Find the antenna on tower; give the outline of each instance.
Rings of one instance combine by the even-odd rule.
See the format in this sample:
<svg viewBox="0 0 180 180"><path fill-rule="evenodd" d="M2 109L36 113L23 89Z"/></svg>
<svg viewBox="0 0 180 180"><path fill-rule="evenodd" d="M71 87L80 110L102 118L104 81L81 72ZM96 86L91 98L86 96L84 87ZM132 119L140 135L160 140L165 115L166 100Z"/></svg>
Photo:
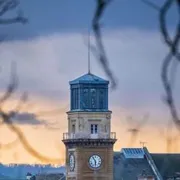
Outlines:
<svg viewBox="0 0 180 180"><path fill-rule="evenodd" d="M90 67L91 69L90 64L90 29L88 32L88 74L92 73L89 71L91 70Z"/></svg>
<svg viewBox="0 0 180 180"><path fill-rule="evenodd" d="M146 146L144 145L148 143L144 141L140 141L140 145L141 143L142 147L144 147Z"/></svg>

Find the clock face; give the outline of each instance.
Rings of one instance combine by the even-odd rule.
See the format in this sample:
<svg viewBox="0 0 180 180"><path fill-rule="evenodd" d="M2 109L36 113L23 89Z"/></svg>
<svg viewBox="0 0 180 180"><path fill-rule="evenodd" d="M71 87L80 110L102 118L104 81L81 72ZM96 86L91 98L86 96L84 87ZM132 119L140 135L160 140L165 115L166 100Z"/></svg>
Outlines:
<svg viewBox="0 0 180 180"><path fill-rule="evenodd" d="M70 171L74 171L75 165L75 158L73 154L70 154L69 159L69 163Z"/></svg>
<svg viewBox="0 0 180 180"><path fill-rule="evenodd" d="M100 167L102 163L101 157L97 155L92 155L89 159L89 164L91 168L95 169Z"/></svg>

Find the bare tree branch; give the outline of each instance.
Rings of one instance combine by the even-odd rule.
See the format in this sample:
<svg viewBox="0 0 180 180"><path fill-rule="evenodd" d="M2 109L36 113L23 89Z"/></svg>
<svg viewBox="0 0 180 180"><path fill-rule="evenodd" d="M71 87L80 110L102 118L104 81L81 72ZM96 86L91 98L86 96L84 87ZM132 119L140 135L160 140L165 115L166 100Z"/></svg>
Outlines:
<svg viewBox="0 0 180 180"><path fill-rule="evenodd" d="M7 91L3 97L1 98L0 115L2 117L3 121L3 123L5 123L10 130L16 134L19 140L23 146L25 150L33 156L41 161L46 163L50 163L59 164L63 162L62 159L49 158L40 154L40 153L33 148L25 137L23 133L20 128L13 124L13 123L11 120L21 108L23 103L27 100L27 96L26 92L21 98L20 101L15 109L15 111L7 112L7 113L3 111L1 107L4 102L8 100L15 91L17 88L17 81L16 70L16 66L13 66L14 64L11 67L11 82L8 87Z"/></svg>
<svg viewBox="0 0 180 180"><path fill-rule="evenodd" d="M26 92L24 92L20 98L18 105L17 105L15 110L13 111L16 112L17 112L22 109L22 105L23 107L25 102L26 103L28 99L28 93Z"/></svg>
<svg viewBox="0 0 180 180"><path fill-rule="evenodd" d="M4 95L2 95L4 96L0 98L0 105L1 107L3 102L4 103L9 97L10 99L10 97L15 91L17 87L18 83L16 72L16 63L14 62L12 62L11 67L11 74L10 81L12 82L10 82Z"/></svg>
<svg viewBox="0 0 180 180"><path fill-rule="evenodd" d="M162 64L161 73L161 77L166 94L166 103L168 106L170 110L170 112L173 118L173 120L179 129L180 129L180 119L177 110L174 100L172 89L174 85L175 81L174 82L175 78L176 69L174 65L173 67L173 61L177 61L180 62L180 54L179 50L180 36L180 0L166 0L162 6L163 7L159 7L156 5L147 0L141 0L145 3L153 7L157 10L159 11L159 26L160 32L165 43L169 49L169 53L165 58ZM172 39L168 30L166 17L169 11L173 4L174 3L176 3L178 12L178 22L177 24L175 33L173 38ZM176 62L176 66L177 68L177 64Z"/></svg>
<svg viewBox="0 0 180 180"><path fill-rule="evenodd" d="M160 130L162 129L158 129L160 137L164 139L166 143L166 151L167 153L171 153L173 152L173 148L175 145L176 143L177 145L177 141L179 137L179 133L176 135L174 135L172 123L174 121L170 120L169 120L167 125L168 126L164 128L166 129Z"/></svg>
<svg viewBox="0 0 180 180"><path fill-rule="evenodd" d="M160 30L164 40L167 45L167 47L168 45L170 49L172 53L172 54L176 56L177 50L177 48L176 50L179 41L180 35L180 18L179 16L179 21L177 26L175 35L174 36L174 40L171 40L170 35L169 35L167 26L166 22L166 18L168 11L171 7L174 1L172 0L167 0L162 7L159 14Z"/></svg>
<svg viewBox="0 0 180 180"><path fill-rule="evenodd" d="M93 19L92 24L93 29L96 41L96 51L98 54L98 59L102 66L105 72L110 79L112 84L111 86L113 90L115 87L116 89L117 83L115 79L114 75L112 71L109 67L109 63L106 55L104 46L102 42L102 37L100 25L100 22L99 22L103 14L105 9L107 6L112 0L96 0L97 4L96 11L95 9L95 14Z"/></svg>
<svg viewBox="0 0 180 180"><path fill-rule="evenodd" d="M180 34L180 13L178 13L179 17L179 19L173 39L170 38L170 34L168 33L168 29L166 23L166 18L168 11L172 5L172 2L176 2L175 1L169 0L167 0L162 7L160 11L159 18L160 26L160 30L165 43L169 47L170 51L169 53L164 60L162 65L161 76L163 84L166 94L166 102L170 109L171 114L175 123L180 130L180 120L176 107L174 100L170 78L168 78L170 69L169 70L171 63L173 63L173 56L178 63L180 60L180 53L178 52L179 48ZM176 1L177 2L178 6L178 12L180 12L180 6L179 1Z"/></svg>
<svg viewBox="0 0 180 180"><path fill-rule="evenodd" d="M23 24L27 23L27 19L23 17L17 16L18 17L7 19L0 19L0 24L2 25L6 25L16 23L23 23Z"/></svg>
<svg viewBox="0 0 180 180"><path fill-rule="evenodd" d="M132 117L127 118L126 120L128 121L128 126L129 124L130 128L128 128L128 132L130 132L130 138L128 142L128 147L132 147L136 141L140 132L140 129L144 126L147 121L149 117L149 114L145 114L142 119L142 120L138 122L133 120Z"/></svg>
<svg viewBox="0 0 180 180"><path fill-rule="evenodd" d="M10 10L14 9L15 8L19 5L19 2L16 0L1 0L0 3L0 16L4 15L4 14Z"/></svg>
<svg viewBox="0 0 180 180"><path fill-rule="evenodd" d="M8 128L17 135L21 143L26 151L39 160L45 163L46 163L62 164L63 163L62 159L51 158L44 156L33 148L27 140L24 135L20 128L19 128L12 123L10 119L6 119L6 121L8 124Z"/></svg>
<svg viewBox="0 0 180 180"><path fill-rule="evenodd" d="M176 74L177 76L177 71L179 63L178 61L174 61L171 63L170 74L170 78L169 78L171 86L172 92L175 87L176 77L177 77Z"/></svg>
<svg viewBox="0 0 180 180"><path fill-rule="evenodd" d="M24 24L28 22L28 19L24 17L23 13L20 11L18 12L16 17L10 18L3 18L2 16L9 11L14 9L19 5L19 1L17 0L1 0L0 3L0 24L2 25L6 25L14 23L22 23Z"/></svg>
<svg viewBox="0 0 180 180"><path fill-rule="evenodd" d="M14 147L19 143L19 139L17 137L17 139L9 143L5 144L0 143L0 150L6 150L10 149Z"/></svg>

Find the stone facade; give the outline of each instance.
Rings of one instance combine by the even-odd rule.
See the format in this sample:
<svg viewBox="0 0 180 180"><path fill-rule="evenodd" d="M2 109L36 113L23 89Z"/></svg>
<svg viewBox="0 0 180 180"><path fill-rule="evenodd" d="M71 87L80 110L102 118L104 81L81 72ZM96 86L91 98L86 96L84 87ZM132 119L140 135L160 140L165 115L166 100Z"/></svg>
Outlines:
<svg viewBox="0 0 180 180"><path fill-rule="evenodd" d="M71 111L67 112L68 118L68 132L63 134L63 141L66 147L66 168L67 166L66 179L69 180L113 180L113 146L116 141L115 133L111 132L111 112L108 108L108 86L109 82L90 73L80 77L70 82L71 90L71 105L70 110Z"/></svg>
<svg viewBox="0 0 180 180"><path fill-rule="evenodd" d="M68 112L68 133L78 134L81 135L81 133L83 137L91 133L90 130L90 125L91 123L98 124L99 127L98 134L104 136L109 135L110 137L110 132L111 126L110 121L111 115L111 111L107 111L109 112L73 112Z"/></svg>
<svg viewBox="0 0 180 180"><path fill-rule="evenodd" d="M67 179L71 179L73 178L77 180L91 179L94 180L94 178L102 179L107 180L113 180L113 143L115 142L104 142L104 144L100 144L102 143L97 141L99 140L95 140L92 142L88 141L88 142L83 141L81 146L79 142L79 147L74 144L73 148L67 145L66 154L67 159L66 160L66 161L68 165L69 160L68 155L70 153L74 153L75 159L75 168L73 172L71 172L67 166ZM101 157L102 161L102 165L96 170L92 169L89 164L89 158L95 154Z"/></svg>

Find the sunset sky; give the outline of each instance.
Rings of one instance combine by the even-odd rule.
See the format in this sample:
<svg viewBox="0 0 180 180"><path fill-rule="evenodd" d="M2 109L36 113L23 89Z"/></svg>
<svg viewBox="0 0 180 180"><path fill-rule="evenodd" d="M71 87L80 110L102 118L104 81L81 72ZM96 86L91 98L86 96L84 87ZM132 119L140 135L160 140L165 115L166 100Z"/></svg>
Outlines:
<svg viewBox="0 0 180 180"><path fill-rule="evenodd" d="M1 62L0 71L0 87L2 96L10 80L10 67L12 61L16 61L19 84L17 91L3 106L5 110L13 110L23 92L28 92L29 97L27 102L22 106L18 119L13 123L24 132L24 135L35 150L47 157L56 159L61 158L63 163L64 153L64 146L62 142L62 133L67 131L67 118L66 113L69 109L69 81L87 73L87 48L84 43L91 23L95 7L95 0L83 1L85 0L78 0L74 1L70 0L30 0L22 0L19 8L23 10L25 16L29 18L29 23L25 25L19 24L14 24L1 27L1 34L7 36L6 40L0 44L0 58ZM118 86L116 90L110 91L109 98L109 109L113 111L112 120L112 131L117 133L118 140L114 147L117 152L124 147L128 147L131 133L127 130L135 126L143 119L143 115L149 114L148 121L141 127L139 137L133 141L132 147L140 147L140 141L146 141L149 152L166 152L166 133L163 134L163 130L167 127L167 123L170 118L169 110L164 103L163 99L164 95L164 91L160 76L160 70L163 58L167 55L168 50L163 43L159 32L158 13L153 9L144 4L139 0L128 1L126 0L114 0L107 9L102 20L103 32L103 38L111 68L113 71L118 81ZM41 163L39 159L34 157L26 151L20 142L18 142L8 149L1 149L0 153L0 157L3 163ZM14 141L18 137L3 124L0 131L0 142L6 144ZM103 78L108 79L102 68L96 59L91 54L91 65L93 73ZM173 9L168 18L169 26L169 30L173 32L175 12ZM175 97L180 89L180 83L176 82L174 89ZM174 143L172 151L179 153L178 144ZM8 14L8 17L14 16L16 10ZM93 33L90 41L94 43ZM52 123L51 128L47 128L47 125ZM159 0L160 5L165 1ZM130 116L134 117L130 120L127 120ZM176 103L180 105L179 98ZM174 137L178 133L174 131ZM177 78L180 74L177 72Z"/></svg>

